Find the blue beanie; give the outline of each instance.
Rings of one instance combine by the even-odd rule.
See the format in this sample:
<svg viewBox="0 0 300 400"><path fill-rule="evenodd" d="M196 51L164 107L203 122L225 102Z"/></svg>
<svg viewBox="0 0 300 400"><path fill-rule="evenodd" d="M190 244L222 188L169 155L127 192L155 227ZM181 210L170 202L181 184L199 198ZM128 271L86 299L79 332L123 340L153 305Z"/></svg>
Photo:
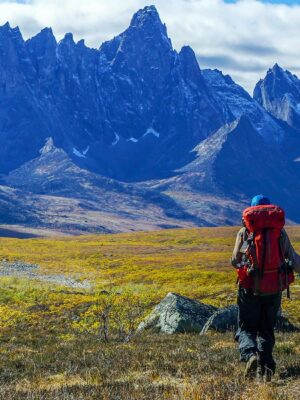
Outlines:
<svg viewBox="0 0 300 400"><path fill-rule="evenodd" d="M271 203L268 197L265 196L261 194L254 197L253 198L251 202L251 206L266 205L270 205Z"/></svg>

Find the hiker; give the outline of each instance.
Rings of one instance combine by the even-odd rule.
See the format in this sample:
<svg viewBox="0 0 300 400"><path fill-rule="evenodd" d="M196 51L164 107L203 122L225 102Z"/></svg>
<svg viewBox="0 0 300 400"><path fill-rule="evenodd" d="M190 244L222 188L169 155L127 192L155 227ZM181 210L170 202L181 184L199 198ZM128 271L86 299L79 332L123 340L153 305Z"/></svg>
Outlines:
<svg viewBox="0 0 300 400"><path fill-rule="evenodd" d="M281 303L282 291L287 290L289 298L289 286L294 280L293 270L300 272L300 257L293 248L287 234L283 228L285 224L285 215L283 210L279 207L271 204L270 200L265 195L259 195L252 198L251 206L243 211L243 226L238 233L231 261L232 265L237 269L239 286L238 293L238 302L239 312L236 339L239 343L240 360L246 362L245 377L250 378L255 378L269 382L275 372L276 365L272 353L275 342L274 332L277 316L281 309Z"/></svg>

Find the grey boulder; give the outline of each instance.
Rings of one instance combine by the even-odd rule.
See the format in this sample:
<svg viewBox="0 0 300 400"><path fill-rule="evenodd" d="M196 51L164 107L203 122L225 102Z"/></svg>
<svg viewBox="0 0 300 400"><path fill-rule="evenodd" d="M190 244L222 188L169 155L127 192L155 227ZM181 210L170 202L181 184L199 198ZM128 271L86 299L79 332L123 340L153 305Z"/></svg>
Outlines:
<svg viewBox="0 0 300 400"><path fill-rule="evenodd" d="M233 305L223 308L217 308L183 296L173 293L169 293L153 310L145 320L139 324L138 331L150 330L155 333L166 333L170 334L179 333L199 333L203 335L212 330L220 332L233 331L237 331L238 309L237 305ZM276 331L299 331L299 329L290 322L280 311L277 322Z"/></svg>
<svg viewBox="0 0 300 400"><path fill-rule="evenodd" d="M238 309L237 305L232 305L218 310L207 320L200 334L204 334L213 329L220 332L224 332L230 330L235 330L237 327Z"/></svg>
<svg viewBox="0 0 300 400"><path fill-rule="evenodd" d="M138 331L149 330L159 333L169 333L167 334L182 333L201 332L207 320L214 314L217 309L216 308L174 293L169 293L154 309L151 313L138 327Z"/></svg>
<svg viewBox="0 0 300 400"><path fill-rule="evenodd" d="M210 317L205 324L201 332L201 335L206 334L210 330L214 330L220 332L232 331L236 331L238 327L237 325L238 321L238 305L232 305L225 308L222 308L218 310ZM293 332L300 330L288 320L288 318L283 315L281 309L278 314L277 322L275 330L283 332Z"/></svg>

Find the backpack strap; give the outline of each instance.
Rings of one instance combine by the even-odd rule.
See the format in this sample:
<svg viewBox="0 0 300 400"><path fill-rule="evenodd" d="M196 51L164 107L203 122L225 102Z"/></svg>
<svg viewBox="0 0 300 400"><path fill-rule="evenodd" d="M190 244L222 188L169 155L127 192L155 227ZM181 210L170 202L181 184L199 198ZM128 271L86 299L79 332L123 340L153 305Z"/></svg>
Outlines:
<svg viewBox="0 0 300 400"><path fill-rule="evenodd" d="M259 266L256 253L255 238L255 234L252 232L250 232L247 240L249 248L248 246L249 257L252 264L248 270L249 275L252 275L254 280L254 286L253 290L255 295L258 295L260 292L260 281L259 270Z"/></svg>
<svg viewBox="0 0 300 400"><path fill-rule="evenodd" d="M266 256L269 245L269 230L270 229L266 228L262 230L263 234L263 248L262 261L262 265L260 271L260 279L262 279L264 275L266 259Z"/></svg>
<svg viewBox="0 0 300 400"><path fill-rule="evenodd" d="M283 234L282 230L279 238L280 253L281 251L282 261L284 262L287 257L286 257L287 255L284 250Z"/></svg>
<svg viewBox="0 0 300 400"><path fill-rule="evenodd" d="M290 299L290 293L289 278L288 273L289 275L289 266L286 261L287 256L284 251L283 232L282 234L282 230L279 239L279 245L280 251L282 258L282 265L280 269L279 267L279 279L280 289L282 289L282 276L281 278L282 267L283 267L285 274L286 283L287 291L287 298Z"/></svg>

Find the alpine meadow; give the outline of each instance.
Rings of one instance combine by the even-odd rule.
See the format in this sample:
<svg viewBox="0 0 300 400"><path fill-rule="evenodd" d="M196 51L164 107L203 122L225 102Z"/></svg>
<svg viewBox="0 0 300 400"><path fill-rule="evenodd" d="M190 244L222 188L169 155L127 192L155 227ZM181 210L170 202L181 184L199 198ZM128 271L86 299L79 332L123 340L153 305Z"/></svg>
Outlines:
<svg viewBox="0 0 300 400"><path fill-rule="evenodd" d="M215 306L224 306L234 303L236 295L235 272L228 267L235 234L235 228L202 228L189 230L178 230L110 235L81 236L77 238L47 239L1 239L0 255L10 263L21 260L26 265L39 265L41 270L36 273L49 278L48 282L26 276L26 272L12 271L1 278L1 399L114 399L257 399L257 387L243 379L243 366L236 362L236 347L232 333L186 334L156 334L144 332L134 333L138 325L154 306L170 292L179 293ZM297 399L300 385L299 338L297 333L280 333L276 349L280 369L278 379L271 385L259 386L259 399ZM292 300L284 299L283 310L293 323L299 324L300 288L297 284L292 287ZM296 248L300 249L300 228L290 228L289 232ZM64 285L53 284L53 277L60 278Z"/></svg>
<svg viewBox="0 0 300 400"><path fill-rule="evenodd" d="M299 52L300 1L238 0L154 0L155 5L133 0L85 0L0 0L0 400L298 400L300 396L300 185L300 80L294 72L300 71L295 53ZM180 44L188 37L193 46ZM253 95L247 92L255 81Z"/></svg>

